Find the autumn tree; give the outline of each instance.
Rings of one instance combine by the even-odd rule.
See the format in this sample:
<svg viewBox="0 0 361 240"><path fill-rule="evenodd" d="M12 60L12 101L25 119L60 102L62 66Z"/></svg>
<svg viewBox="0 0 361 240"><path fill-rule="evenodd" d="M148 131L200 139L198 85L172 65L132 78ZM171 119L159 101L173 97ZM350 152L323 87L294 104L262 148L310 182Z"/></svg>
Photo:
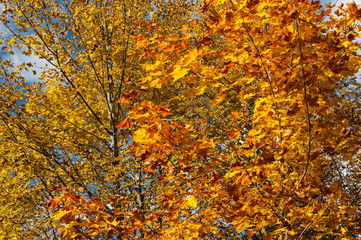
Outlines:
<svg viewBox="0 0 361 240"><path fill-rule="evenodd" d="M130 1L1 1L4 8L0 19L14 37L4 39L4 58L2 62L1 125L1 148L2 184L3 194L1 200L1 236L6 238L27 239L50 239L58 237L69 238L97 235L107 238L112 231L107 221L117 215L118 210L128 213L138 221L153 213L149 210L156 207L155 196L160 195L159 187L154 178L144 179L143 167L129 151L131 122L126 120L130 105L129 100L141 92L145 93L148 90L137 82L144 71L135 57L137 53L133 46L140 32L148 39L160 24L163 31L176 28L186 19L185 9L191 9L192 4L164 2ZM16 66L6 59L6 54L15 54L13 48L19 48L25 56L36 56L47 61L47 65L42 70L39 81L29 85L20 73L32 67L33 63L26 63ZM60 212L51 217L51 213L59 210L57 203L66 208L67 196L77 204L89 202L92 206L89 211L89 227L85 226L86 220L80 218L81 212ZM136 230L134 224L127 223L123 231L116 231L123 236L142 235L142 231ZM177 20L169 22L167 18L170 11ZM104 213L104 219L99 219L100 210ZM142 98L152 98L152 92ZM73 194L79 194L78 198L71 198ZM126 218L123 214L116 219ZM98 225L104 220L106 225ZM107 202L99 207L101 201ZM60 204L60 196L64 196ZM81 223L85 227L77 227ZM110 223L115 223L113 218Z"/></svg>
<svg viewBox="0 0 361 240"><path fill-rule="evenodd" d="M1 168L2 194L0 200L1 233L5 238L26 239L138 239L357 239L360 235L360 100L359 83L356 77L360 64L359 47L361 8L354 3L335 7L305 0L240 1L232 0L179 1L61 1L16 0L4 3L2 20L14 37L6 40L3 51L12 55L12 46L24 50L24 55L37 55L49 62L37 83L27 84L20 72L32 67L31 63L15 66L4 58L1 64Z"/></svg>
<svg viewBox="0 0 361 240"><path fill-rule="evenodd" d="M231 225L239 234L246 230L248 237L265 239L284 238L314 238L333 239L338 237L357 238L359 233L358 219L359 213L358 192L361 187L349 178L359 179L355 174L359 166L359 120L354 114L359 115L359 94L353 90L360 85L354 78L359 68L358 44L355 40L359 35L360 7L353 2L335 11L336 17L331 14L332 6L328 5L323 9L318 1L204 1L202 21L197 24L204 30L198 34L191 28L184 29L184 39L167 38L167 44L162 41L151 42L148 47L153 50L150 56L160 60L159 64L147 64L149 75L143 80L151 84L158 80L158 73L163 72L161 89L181 88L184 92L173 95L161 104L171 107L175 101L186 108L180 121L193 126L193 132L189 137L193 142L193 149L182 149L177 160L183 176L173 169L167 174L174 182L166 199L171 199L173 214L169 216L170 230L166 229L167 238L177 235L175 239L185 236L194 237L217 237L226 238L228 233L221 231ZM145 141L151 132L146 122L147 135L133 137L146 149L150 146ZM184 213L184 208L190 200L192 210ZM189 144L182 143L177 147L184 148ZM155 152L157 148L150 147L149 152ZM177 196L183 191L183 201ZM182 212L186 217L179 217ZM170 139L168 144L174 146Z"/></svg>

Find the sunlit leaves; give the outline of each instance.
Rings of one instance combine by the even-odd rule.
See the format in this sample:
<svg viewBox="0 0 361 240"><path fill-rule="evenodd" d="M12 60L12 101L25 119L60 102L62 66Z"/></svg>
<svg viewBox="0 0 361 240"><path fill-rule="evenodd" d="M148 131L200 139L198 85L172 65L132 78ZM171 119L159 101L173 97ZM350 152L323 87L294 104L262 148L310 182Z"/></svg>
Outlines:
<svg viewBox="0 0 361 240"><path fill-rule="evenodd" d="M194 1L105 1L72 1L65 3L15 0L17 5L6 2L4 14L20 26L16 37L8 41L8 45L25 47L49 61L53 68L43 70L40 84L26 86L18 74L27 67L20 64L13 72L11 63L2 61L5 84L1 86L1 143L3 195L0 200L2 216L9 215L1 229L4 236L16 236L22 240L46 226L40 238L51 232L56 237L82 239L116 238L133 239L246 239L282 239L353 238L360 233L359 215L360 129L359 83L354 78L360 66L359 45L356 40L359 36L360 7L353 3L341 6L332 17L332 9L313 1L230 1L208 0L201 3ZM26 228L14 220L29 219ZM19 189L26 188L27 197ZM25 33L29 29L33 35Z"/></svg>
<svg viewBox="0 0 361 240"><path fill-rule="evenodd" d="M131 122L130 118L126 118L126 119L117 123L116 128L131 128L132 126L132 120Z"/></svg>
<svg viewBox="0 0 361 240"><path fill-rule="evenodd" d="M205 20L203 26L205 30L194 35L195 42L186 37L189 27L182 27L185 36L176 40L171 37L161 41L148 42L149 46L143 45L154 57L159 56L164 64L144 64L150 75L159 76L161 72L163 87L179 89L168 101L174 112L182 110L182 121L203 130L195 134L204 134L215 141L218 146L209 158L212 167L218 167L222 164L215 161L223 157L230 162L223 163L229 168L221 170L225 173L224 184L227 190L219 193L219 202L227 202L232 198L233 213L216 210L218 216L226 216L233 219L238 231L247 229L250 236L265 228L268 236L305 236L337 234L332 228L325 228L325 223L320 220L328 218L335 223L342 224L341 216L333 213L338 207L332 208L326 207L338 197L345 205L350 203L346 195L340 192L347 190L334 182L330 183L332 191L325 192L324 169L330 167L336 154L349 162L352 158L349 151L341 147L347 145L359 149L359 142L354 138L340 136L337 131L347 123L334 109L340 102L336 86L348 80L344 78L355 74L358 67L350 62L359 62L360 58L351 46L355 29L342 29L338 19L324 20L332 10L320 11L320 6L317 2L299 1L293 5L286 1L267 3L252 1L236 2L206 1L202 9ZM192 199L196 194L207 196L207 184L194 182L188 184L191 194L187 199ZM205 215L210 209L217 208L217 203L209 202L199 209L199 216ZM179 167L190 176L198 164L185 164ZM145 135L165 130L163 126L139 130ZM203 171L193 178L198 178L211 172L205 158L203 162ZM313 214L305 215L310 207L327 210L318 215ZM329 201L312 200L318 193ZM142 149L155 143L149 140L141 144ZM344 8L344 15L351 23L356 16L347 15ZM191 155L179 155L180 159L192 159ZM177 159L173 152L171 160ZM355 12L359 8L349 7ZM310 221L315 234L311 232Z"/></svg>

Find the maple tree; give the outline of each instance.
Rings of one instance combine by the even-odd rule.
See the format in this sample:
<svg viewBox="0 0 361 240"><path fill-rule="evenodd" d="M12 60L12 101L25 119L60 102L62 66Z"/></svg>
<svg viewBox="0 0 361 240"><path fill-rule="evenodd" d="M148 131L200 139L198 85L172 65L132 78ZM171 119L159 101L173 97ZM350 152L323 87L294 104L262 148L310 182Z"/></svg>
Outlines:
<svg viewBox="0 0 361 240"><path fill-rule="evenodd" d="M353 2L336 8L330 4L322 6L318 1L298 0L247 0L163 1L124 1L120 0L92 1L77 0L63 1L16 0L12 2L0 0L5 5L0 19L14 36L3 40L5 53L13 55L13 47L19 48L27 56L36 55L46 60L49 66L43 68L38 82L29 85L21 73L32 67L32 62L16 66L8 60L1 59L1 152L0 236L5 239L302 239L354 239L360 236L360 93L357 75L361 61L359 51L361 8Z"/></svg>

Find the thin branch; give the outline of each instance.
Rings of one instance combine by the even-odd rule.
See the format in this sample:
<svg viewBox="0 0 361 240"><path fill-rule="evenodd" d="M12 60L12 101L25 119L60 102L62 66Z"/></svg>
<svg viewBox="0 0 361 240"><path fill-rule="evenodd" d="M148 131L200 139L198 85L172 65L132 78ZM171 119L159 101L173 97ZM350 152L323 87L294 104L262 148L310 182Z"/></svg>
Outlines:
<svg viewBox="0 0 361 240"><path fill-rule="evenodd" d="M274 89L272 85L272 79L269 71L265 64L260 51L256 44L255 43L253 37L252 37L248 28L244 20L243 15L242 17L243 22L243 26L245 29L247 34L250 39L251 42L254 47L261 62L261 64L265 71L267 77L267 81L271 89L271 92L274 98L276 97ZM278 123L280 131L281 129L281 122L280 115L278 109L278 105L276 101L275 105L275 109L274 109L277 115ZM282 132L280 132L280 139L282 142Z"/></svg>
<svg viewBox="0 0 361 240"><path fill-rule="evenodd" d="M298 19L299 20L297 24L296 25L298 40L298 47L300 55L300 61L302 72L303 86L304 94L304 98L306 109L306 113L308 129L307 129L308 134L307 153L307 157L305 169L299 181L301 183L304 179L307 173L309 167L311 152L311 128L312 128L310 115L309 110L308 96L306 82L304 78L305 74L304 66L303 65L302 60L303 62L303 57L301 45L300 31L299 30L300 20Z"/></svg>

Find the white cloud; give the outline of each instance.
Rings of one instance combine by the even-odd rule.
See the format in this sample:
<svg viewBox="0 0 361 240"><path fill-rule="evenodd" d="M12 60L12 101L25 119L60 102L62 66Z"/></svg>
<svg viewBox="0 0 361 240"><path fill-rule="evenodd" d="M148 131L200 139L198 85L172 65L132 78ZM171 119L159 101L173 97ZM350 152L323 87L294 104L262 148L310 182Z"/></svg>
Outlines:
<svg viewBox="0 0 361 240"><path fill-rule="evenodd" d="M23 70L20 75L24 77L26 82L29 83L35 82L39 81L39 78L43 69L48 67L47 61L36 56L27 56L21 53L24 50L20 50L15 47L11 50L14 52L14 55L8 55L3 58L5 59L9 59L16 66L22 64L31 63L34 65L31 67L27 67L29 71Z"/></svg>
<svg viewBox="0 0 361 240"><path fill-rule="evenodd" d="M344 4L353 2L353 0L321 0L320 2L323 4L332 3L336 3L336 5L340 5L341 3L345 3ZM356 1L355 1L356 3L358 2Z"/></svg>
<svg viewBox="0 0 361 240"><path fill-rule="evenodd" d="M22 71L21 74L25 79L26 82L30 83L39 81L39 78L43 69L48 66L47 65L47 61L36 56L27 56L23 54L22 53L24 49L20 50L16 46L11 49L14 53L14 55L10 55L0 49L0 55L3 59L4 60L10 60L14 65L15 66L19 64L27 63L31 63L35 66L31 67L27 67L29 71ZM7 28L1 21L0 23L0 31L1 37L6 38L4 39L9 39L13 36L9 30ZM3 9L4 5L5 4L0 4L0 12L1 14ZM14 27L14 29L17 29L15 25L10 23L9 25L10 27ZM36 72L35 76L33 72L34 71Z"/></svg>

